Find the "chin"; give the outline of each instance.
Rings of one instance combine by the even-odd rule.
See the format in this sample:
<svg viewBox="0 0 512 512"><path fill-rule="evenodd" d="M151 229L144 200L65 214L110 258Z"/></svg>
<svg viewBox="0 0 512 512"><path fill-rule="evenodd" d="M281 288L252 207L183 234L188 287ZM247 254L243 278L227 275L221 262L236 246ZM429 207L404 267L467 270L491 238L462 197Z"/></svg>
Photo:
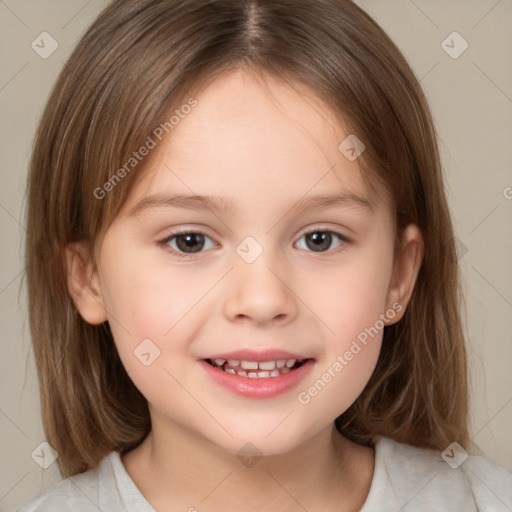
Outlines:
<svg viewBox="0 0 512 512"><path fill-rule="evenodd" d="M278 424L284 419L266 423L262 428L249 427L250 422L246 421L244 425L225 425L226 430L234 437L228 439L226 435L213 441L209 435L209 441L214 443L220 449L225 452L240 456L248 455L259 456L273 456L282 455L297 449L311 437L302 429L299 431L293 431L293 425L289 424L286 419L282 424ZM275 426L269 428L269 425Z"/></svg>

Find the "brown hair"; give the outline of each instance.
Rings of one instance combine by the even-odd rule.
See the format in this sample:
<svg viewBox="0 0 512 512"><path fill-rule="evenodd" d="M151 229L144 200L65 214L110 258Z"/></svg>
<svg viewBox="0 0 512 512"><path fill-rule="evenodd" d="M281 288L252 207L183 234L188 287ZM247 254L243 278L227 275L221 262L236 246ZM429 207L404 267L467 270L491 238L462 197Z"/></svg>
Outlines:
<svg viewBox="0 0 512 512"><path fill-rule="evenodd" d="M468 400L465 347L460 310L461 298L452 226L446 200L434 126L421 87L399 50L382 30L363 10L349 0L124 0L111 3L82 38L60 74L40 123L31 162L28 189L26 264L31 335L39 375L43 423L48 441L57 450L59 467L65 477L93 468L111 450L127 451L140 444L151 428L146 400L130 380L118 356L108 324L88 325L79 315L68 293L64 250L71 242L84 240L96 245L122 206L140 170L133 171L101 199L95 193L146 141L148 136L194 91L224 72L240 67L311 87L367 146L359 161L368 180L390 194L395 209L396 245L402 229L412 222L421 229L426 250L413 295L402 320L385 328L380 360L367 386L351 407L336 420L336 427L347 437L361 444L371 444L377 434L414 445L442 450L453 440L468 448Z"/></svg>

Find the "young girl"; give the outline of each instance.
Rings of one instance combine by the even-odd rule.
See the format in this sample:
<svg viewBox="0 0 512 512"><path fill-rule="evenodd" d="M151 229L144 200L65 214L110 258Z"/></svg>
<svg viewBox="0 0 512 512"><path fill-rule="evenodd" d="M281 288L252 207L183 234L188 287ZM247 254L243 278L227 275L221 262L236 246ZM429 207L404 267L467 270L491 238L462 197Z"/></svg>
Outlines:
<svg viewBox="0 0 512 512"><path fill-rule="evenodd" d="M26 511L360 511L512 511L512 475L478 455L469 455L467 375L453 232L444 190L434 127L420 86L398 49L368 15L348 0L118 0L109 5L83 37L61 73L38 129L29 178L26 260L32 338L39 373L43 421L48 442L56 452L64 480L21 510Z"/></svg>

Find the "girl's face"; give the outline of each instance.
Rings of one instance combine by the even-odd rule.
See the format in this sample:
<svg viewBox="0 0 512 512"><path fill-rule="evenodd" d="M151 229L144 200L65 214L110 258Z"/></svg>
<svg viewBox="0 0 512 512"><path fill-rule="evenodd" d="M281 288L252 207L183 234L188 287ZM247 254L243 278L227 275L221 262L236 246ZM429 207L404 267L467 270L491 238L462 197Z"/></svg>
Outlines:
<svg viewBox="0 0 512 512"><path fill-rule="evenodd" d="M121 359L130 377L149 402L153 429L180 428L234 454L249 441L262 453L283 453L324 430L357 399L371 376L379 356L384 322L393 323L401 318L415 278L415 264L407 264L394 272L392 210L384 192L372 196L363 183L357 159L338 148L348 136L328 109L308 90L269 79L265 85L241 70L219 78L195 98L198 104L184 113L168 137L151 150L151 163L102 241L97 270L91 284L97 294L98 322L108 318ZM222 370L209 364L217 358Z"/></svg>

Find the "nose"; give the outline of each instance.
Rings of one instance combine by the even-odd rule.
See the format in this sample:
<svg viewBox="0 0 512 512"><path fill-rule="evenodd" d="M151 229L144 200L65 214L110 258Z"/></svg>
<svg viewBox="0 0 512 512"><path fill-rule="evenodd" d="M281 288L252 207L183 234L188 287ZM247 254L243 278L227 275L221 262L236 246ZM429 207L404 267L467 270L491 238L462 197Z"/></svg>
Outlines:
<svg viewBox="0 0 512 512"><path fill-rule="evenodd" d="M290 273L280 271L281 266L277 267L275 258L265 257L265 253L252 263L241 261L237 262L235 269L231 272L226 296L223 307L225 317L234 322L253 322L259 325L271 323L283 325L293 321L297 314L298 306L296 297L289 284Z"/></svg>

